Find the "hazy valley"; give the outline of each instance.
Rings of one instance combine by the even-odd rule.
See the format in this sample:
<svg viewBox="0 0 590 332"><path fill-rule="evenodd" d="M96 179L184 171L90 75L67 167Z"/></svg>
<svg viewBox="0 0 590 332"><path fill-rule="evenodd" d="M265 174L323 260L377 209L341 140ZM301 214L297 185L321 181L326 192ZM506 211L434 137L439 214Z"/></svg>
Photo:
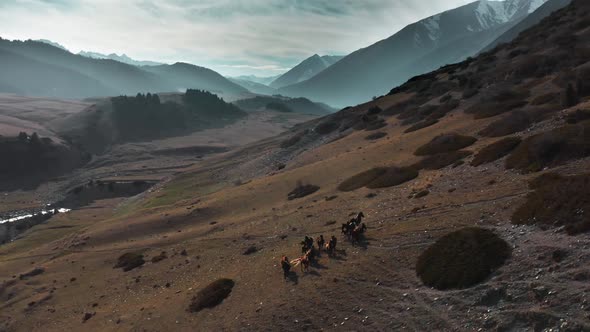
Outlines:
<svg viewBox="0 0 590 332"><path fill-rule="evenodd" d="M223 75L211 69L183 62L138 60L119 52L70 51L53 40L0 40L0 285L0 331L82 330L87 331L243 331L340 330L363 331L590 331L590 172L590 2L583 0L483 0L459 6L411 24L383 40L343 56L306 56L279 75Z"/></svg>

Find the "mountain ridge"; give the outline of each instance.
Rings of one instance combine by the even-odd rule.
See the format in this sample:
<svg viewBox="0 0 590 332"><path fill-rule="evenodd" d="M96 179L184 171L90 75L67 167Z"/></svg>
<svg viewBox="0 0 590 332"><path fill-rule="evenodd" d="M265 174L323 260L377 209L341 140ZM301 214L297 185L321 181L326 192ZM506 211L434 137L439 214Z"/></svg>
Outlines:
<svg viewBox="0 0 590 332"><path fill-rule="evenodd" d="M297 65L287 72L280 76L268 85L276 89L286 86L299 83L313 77L329 67L343 58L343 56L333 56L329 55L321 56L314 54Z"/></svg>
<svg viewBox="0 0 590 332"><path fill-rule="evenodd" d="M393 35L369 46L355 51L317 75L308 80L279 89L279 93L290 96L301 96L339 106L344 106L356 103L387 92L384 87L399 85L411 77L437 68L441 65L457 62L475 54L519 21L544 0L509 0L502 2L484 0L475 2L428 17L405 27ZM437 55L437 50L445 46L450 48L465 47L459 55L451 51L445 59ZM423 63L419 66L413 62L430 56L435 59L437 63ZM483 40L482 35L487 35Z"/></svg>

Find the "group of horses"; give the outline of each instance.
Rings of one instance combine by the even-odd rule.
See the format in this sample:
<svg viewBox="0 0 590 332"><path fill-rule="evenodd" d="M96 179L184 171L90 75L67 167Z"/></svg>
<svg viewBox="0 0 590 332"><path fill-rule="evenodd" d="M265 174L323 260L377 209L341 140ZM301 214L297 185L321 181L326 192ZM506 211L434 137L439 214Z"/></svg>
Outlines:
<svg viewBox="0 0 590 332"><path fill-rule="evenodd" d="M346 237L351 241L352 245L354 245L360 242L360 238L362 234L366 231L367 227L362 221L365 216L363 212L359 212L356 217L352 218L348 223L342 224L341 229L342 234Z"/></svg>
<svg viewBox="0 0 590 332"><path fill-rule="evenodd" d="M281 266L283 270L285 279L287 278L291 267L300 265L302 272L308 271L310 264L323 249L330 257L334 255L336 251L337 238L335 236L331 236L330 240L326 243L322 234L317 239L317 252L314 246L314 238L306 236L301 243L302 256L291 261L290 262L286 256L281 257ZM351 241L353 245L359 243L361 234L365 232L367 228L365 224L361 220L366 216L360 211L355 217L351 219L348 223L342 224L342 234Z"/></svg>

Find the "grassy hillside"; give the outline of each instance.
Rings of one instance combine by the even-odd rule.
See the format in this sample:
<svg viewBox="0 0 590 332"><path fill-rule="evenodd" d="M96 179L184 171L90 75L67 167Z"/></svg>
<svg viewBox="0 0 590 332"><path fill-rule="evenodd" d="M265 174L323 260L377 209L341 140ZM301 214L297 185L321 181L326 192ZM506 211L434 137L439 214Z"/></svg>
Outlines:
<svg viewBox="0 0 590 332"><path fill-rule="evenodd" d="M590 164L587 129L590 95L585 85L590 58L590 2L578 0L547 18L512 42L469 60L412 79L378 99L296 126L285 133L203 161L120 206L120 201L102 201L91 207L52 218L48 223L23 234L23 238L0 248L1 322L6 330L31 330L41 325L47 330L79 329L94 330L138 329L261 330L414 330L419 331L568 329L574 331L590 330L584 301L589 291L590 240L579 232L587 232L588 168ZM323 252L306 272L295 266L284 278L279 259L300 257L303 237L338 237L334 253ZM357 215L362 210L367 229L354 244L341 235L341 225ZM513 124L511 132L496 132L498 122ZM500 141L506 137L519 137L508 144ZM419 122L425 126L405 132Z"/></svg>

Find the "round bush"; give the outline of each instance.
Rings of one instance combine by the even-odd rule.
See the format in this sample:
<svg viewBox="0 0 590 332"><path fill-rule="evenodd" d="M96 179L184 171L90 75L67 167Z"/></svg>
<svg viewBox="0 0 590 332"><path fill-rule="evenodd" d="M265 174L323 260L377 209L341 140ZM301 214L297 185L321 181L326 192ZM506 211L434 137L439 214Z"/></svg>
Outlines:
<svg viewBox="0 0 590 332"><path fill-rule="evenodd" d="M205 308L211 308L216 306L222 303L224 299L229 296L235 284L234 280L228 279L218 279L199 291L195 297L193 297L189 306L189 312L197 312Z"/></svg>
<svg viewBox="0 0 590 332"><path fill-rule="evenodd" d="M361 188L365 186L372 181L386 172L388 168L382 167L377 167L379 168L374 168L363 172L353 176L341 183L337 188L341 191L353 191L357 189Z"/></svg>
<svg viewBox="0 0 590 332"><path fill-rule="evenodd" d="M473 137L460 135L456 134L444 134L434 138L429 142L422 146L417 149L414 154L418 156L430 155L435 154L449 152L459 150L469 146L475 143L477 139Z"/></svg>
<svg viewBox="0 0 590 332"><path fill-rule="evenodd" d="M487 163L495 161L509 154L513 150L521 143L521 139L518 137L507 137L489 145L480 150L476 155L473 160L471 164L473 166L478 166Z"/></svg>
<svg viewBox="0 0 590 332"><path fill-rule="evenodd" d="M475 227L469 227L447 234L438 240L419 256L416 267L417 274L425 285L441 290L467 288L483 281L496 269L502 265L512 252L508 243L489 230Z"/></svg>

